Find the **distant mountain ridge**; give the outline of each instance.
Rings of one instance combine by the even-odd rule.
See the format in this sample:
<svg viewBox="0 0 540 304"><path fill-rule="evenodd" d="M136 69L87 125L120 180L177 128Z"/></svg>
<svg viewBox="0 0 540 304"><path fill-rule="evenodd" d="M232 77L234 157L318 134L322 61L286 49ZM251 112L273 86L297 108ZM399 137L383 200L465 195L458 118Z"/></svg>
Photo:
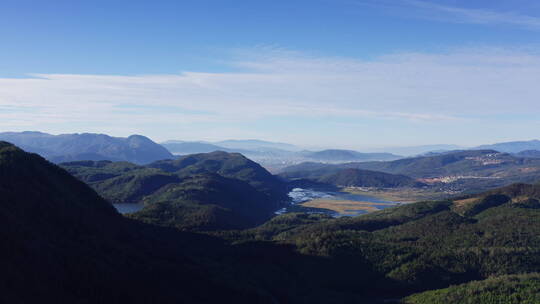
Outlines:
<svg viewBox="0 0 540 304"><path fill-rule="evenodd" d="M395 154L400 155L412 157L423 154L431 152L443 152L448 151L465 149L465 147L457 145L449 144L440 144L436 145L428 145L410 146L384 147L377 150ZM371 152L371 149L367 150Z"/></svg>
<svg viewBox="0 0 540 304"><path fill-rule="evenodd" d="M37 153L54 162L59 162L83 160L100 160L127 161L140 164L149 163L157 160L173 158L173 156L168 150L146 137L139 135L132 135L126 138L114 137L105 134L83 133L53 135L40 132L30 132L8 132L0 133L0 139L14 144L29 152Z"/></svg>
<svg viewBox="0 0 540 304"><path fill-rule="evenodd" d="M538 150L526 150L513 154L519 157L532 158L540 158L540 151Z"/></svg>
<svg viewBox="0 0 540 304"><path fill-rule="evenodd" d="M233 153L241 153L246 155L259 154L257 151L253 151L242 149L238 149L228 148L209 143L201 142L169 142L160 144L163 146L169 151L174 154L180 155L184 155L202 153L208 153L218 151Z"/></svg>
<svg viewBox="0 0 540 304"><path fill-rule="evenodd" d="M297 151L301 149L294 145L286 143L276 142L272 142L254 139L250 139L248 140L228 140L220 141L213 143L213 144L227 148L234 149L256 150L263 151L269 149L273 149L289 151Z"/></svg>
<svg viewBox="0 0 540 304"><path fill-rule="evenodd" d="M452 191L482 191L518 182L532 183L540 180L540 159L521 157L492 150L467 150L439 153L431 155L407 158L391 161L363 162L352 162L340 164L327 164L311 162L303 163L285 168L279 175L286 177L300 177L319 178L327 174L334 173L341 169L358 169L382 172L398 175L405 175L426 183L437 184Z"/></svg>
<svg viewBox="0 0 540 304"><path fill-rule="evenodd" d="M475 148L476 149L488 149L495 150L500 152L513 153L517 153L528 150L540 150L540 140L531 140L529 141L519 141L505 142L488 145L482 145Z"/></svg>
<svg viewBox="0 0 540 304"><path fill-rule="evenodd" d="M351 150L331 149L314 152L308 152L304 153L305 157L315 160L324 161L332 161L336 162L340 161L344 162L351 161L367 161L376 160L380 161L387 160L395 160L403 157L389 153L364 153L356 151Z"/></svg>
<svg viewBox="0 0 540 304"><path fill-rule="evenodd" d="M276 174L281 168L307 161L312 161L330 163L339 163L357 161L381 161L398 159L403 157L389 153L365 153L351 150L335 149L330 149L318 151L314 151L302 150L298 147L290 144L269 142L258 140L229 140L218 142L188 141L170 140L160 144L176 155L184 155L200 153L208 153L218 151L233 153L240 153L249 158L259 163Z"/></svg>

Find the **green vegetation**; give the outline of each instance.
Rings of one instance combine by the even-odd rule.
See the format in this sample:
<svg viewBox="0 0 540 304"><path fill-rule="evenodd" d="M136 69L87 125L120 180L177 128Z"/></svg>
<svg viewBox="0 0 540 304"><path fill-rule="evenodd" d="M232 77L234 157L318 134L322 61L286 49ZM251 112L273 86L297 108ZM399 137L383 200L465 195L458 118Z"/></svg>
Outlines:
<svg viewBox="0 0 540 304"><path fill-rule="evenodd" d="M505 276L491 278L486 280L472 282L439 290L430 291L410 296L405 299L403 303L414 304L441 304L452 303L475 304L500 304L509 303L532 304L540 303L540 275L536 273L532 274Z"/></svg>
<svg viewBox="0 0 540 304"><path fill-rule="evenodd" d="M182 176L187 176L200 173L209 172L216 173L224 177L237 179L248 183L255 188L269 196L274 201L280 202L288 200L287 193L287 185L279 179L274 176L258 164L237 153L229 153L218 151L217 152L189 155L180 158L176 160L167 160L154 162L148 167L156 168Z"/></svg>
<svg viewBox="0 0 540 304"><path fill-rule="evenodd" d="M304 163L283 169L280 175L286 178L305 178L313 180L317 180L324 176L329 176L345 169L356 169L377 171L397 175L404 175L430 184L432 189L440 194L444 193L453 195L461 193L476 193L508 185L514 183L533 183L540 180L540 159L520 157L491 150L470 150L468 151L455 151L426 156L400 159L395 161L361 162L338 164ZM368 182L358 186L369 186ZM396 179L385 177L391 181ZM373 187L380 187L376 183ZM393 184L389 183L389 187Z"/></svg>
<svg viewBox="0 0 540 304"><path fill-rule="evenodd" d="M330 219L322 215L290 214L279 216L259 227L234 234L221 235L234 242L249 240L264 240L294 245L297 250L304 255L325 257L332 260L335 266L343 272L349 271L370 273L372 279L379 282L376 286L371 285L375 294L383 294L388 298L398 298L414 292L444 288L452 285L499 276L540 271L540 210L537 204L540 186L520 184L508 187L474 197L468 203L474 205L481 201L482 208L470 207L471 212L462 212L454 201L424 202L405 205L351 218ZM362 288L353 284L350 290Z"/></svg>
<svg viewBox="0 0 540 304"><path fill-rule="evenodd" d="M29 154L5 142L0 142L0 221L1 254L0 303L102 303L119 302L138 303L186 303L213 303L219 298L215 294L241 302L258 301L266 297L245 283L240 287L229 284L224 271L218 272L208 265L206 250L224 254L225 249L218 240L160 229L135 222L119 215L111 205L96 194L92 189L63 170L35 154ZM206 292L209 287L215 295ZM214 275L205 275L210 272Z"/></svg>
<svg viewBox="0 0 540 304"><path fill-rule="evenodd" d="M380 172L356 169L343 169L333 174L325 175L316 180L319 182L345 187L385 187L389 188L400 187L417 187L425 185L420 183L409 177L402 175L396 175Z"/></svg>
<svg viewBox="0 0 540 304"><path fill-rule="evenodd" d="M161 188L143 199L148 207L130 216L141 221L166 226L170 226L184 230L204 230L237 229L251 227L261 223L268 218L275 210L268 197L242 181L223 177L216 174L207 173L195 175L185 178L179 183L173 183Z"/></svg>
<svg viewBox="0 0 540 304"><path fill-rule="evenodd" d="M61 302L83 303L116 302L145 303L214 303L224 300L240 303L378 303L402 300L409 303L538 303L540 260L540 185L517 184L476 195L469 195L452 200L412 203L356 217L336 219L322 214L291 213L275 217L256 227L243 230L265 220L270 207L268 193L243 180L224 176L258 176L245 167L224 165L225 160L204 158L182 159L190 165L174 164L175 170L105 162L71 163L67 168L100 185L107 185L114 180L125 186L116 188L149 204L142 212L123 217L89 187L60 168L33 154L29 154L7 143L0 143L0 212L2 246L0 302L10 303ZM139 196L127 185L144 186L145 176L155 175L178 179ZM193 233L179 230L196 230L204 232ZM237 174L233 168L243 168Z"/></svg>
<svg viewBox="0 0 540 304"><path fill-rule="evenodd" d="M386 188L405 187L420 187L425 185L407 176L401 175L397 175L380 172L350 168L342 169L338 167L331 166L313 170L297 171L293 171L281 173L280 176L287 179L297 180L298 179L305 179L312 182L327 185L331 185L339 187L382 187Z"/></svg>
<svg viewBox="0 0 540 304"><path fill-rule="evenodd" d="M187 230L205 231L210 230L248 228L261 223L270 218L274 212L288 202L286 183L269 173L262 167L239 154L233 154L222 152L191 155L175 160L160 161L144 167L125 162L93 161L84 161L65 163L61 165L72 174L89 185L111 203L143 203L146 207L132 217L142 221Z"/></svg>

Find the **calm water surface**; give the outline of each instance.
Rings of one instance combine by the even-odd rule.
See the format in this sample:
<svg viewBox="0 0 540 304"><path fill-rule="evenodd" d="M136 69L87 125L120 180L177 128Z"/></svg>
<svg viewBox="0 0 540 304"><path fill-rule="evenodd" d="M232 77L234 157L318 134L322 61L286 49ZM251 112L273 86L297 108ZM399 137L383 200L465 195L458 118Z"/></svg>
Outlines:
<svg viewBox="0 0 540 304"><path fill-rule="evenodd" d="M374 205L372 206L380 210L401 204L401 202L383 200L378 198L364 195L354 194L342 192L318 191L316 190L299 188L295 188L288 194L292 201L291 207L283 208L275 212L277 214L281 214L298 211L293 207L295 205L312 200L322 198L330 200L343 200L363 202L382 203L389 204L387 205ZM344 214L336 212L329 212L312 210L310 213L328 213L334 217L351 216L367 213L365 210L347 210L352 213Z"/></svg>
<svg viewBox="0 0 540 304"><path fill-rule="evenodd" d="M117 204L113 204L114 207L122 214L133 213L138 211L142 209L144 205L140 204L126 203L119 203Z"/></svg>

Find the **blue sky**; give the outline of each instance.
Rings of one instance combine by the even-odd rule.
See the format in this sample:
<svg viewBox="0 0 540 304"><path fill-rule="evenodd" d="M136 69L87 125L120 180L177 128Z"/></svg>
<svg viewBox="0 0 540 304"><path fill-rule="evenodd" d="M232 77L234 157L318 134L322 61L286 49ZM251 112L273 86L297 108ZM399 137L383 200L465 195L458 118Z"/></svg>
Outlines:
<svg viewBox="0 0 540 304"><path fill-rule="evenodd" d="M446 143L473 145L500 141L538 138L540 107L538 102L540 71L540 2L519 0L507 1L328 0L290 1L50 1L0 0L0 128L5 131L37 130L54 133L97 132L120 136L138 133L155 139L214 140L233 138L255 138L289 142L307 146L367 149L378 147Z"/></svg>

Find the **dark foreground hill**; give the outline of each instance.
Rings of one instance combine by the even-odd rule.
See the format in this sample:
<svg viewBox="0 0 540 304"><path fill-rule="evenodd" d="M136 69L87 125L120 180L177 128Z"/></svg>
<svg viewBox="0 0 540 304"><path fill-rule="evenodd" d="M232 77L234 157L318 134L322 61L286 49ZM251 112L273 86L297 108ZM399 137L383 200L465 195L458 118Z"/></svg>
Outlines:
<svg viewBox="0 0 540 304"><path fill-rule="evenodd" d="M199 235L170 231L134 222L119 215L111 205L99 197L95 192L60 168L49 163L39 156L27 153L5 142L0 142L0 234L2 240L0 254L0 302L5 303L211 303L229 297L241 302L264 300L265 296L246 284L240 288L226 279L223 272L213 271L208 264L206 250L227 255L225 248L220 241Z"/></svg>
<svg viewBox="0 0 540 304"><path fill-rule="evenodd" d="M113 137L103 134L94 134L90 133L53 135L39 132L5 132L0 134L0 140L4 140L12 143L29 152L37 153L51 161L57 163L70 161L87 160L100 160L127 161L140 164L150 163L157 160L173 158L173 155L162 146L141 135L133 135L126 138Z"/></svg>

